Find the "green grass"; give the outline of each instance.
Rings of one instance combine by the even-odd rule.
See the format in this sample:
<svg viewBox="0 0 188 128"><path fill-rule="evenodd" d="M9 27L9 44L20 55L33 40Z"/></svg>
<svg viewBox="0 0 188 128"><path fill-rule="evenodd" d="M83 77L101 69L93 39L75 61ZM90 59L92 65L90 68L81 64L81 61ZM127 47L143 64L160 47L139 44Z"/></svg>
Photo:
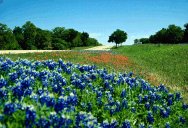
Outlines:
<svg viewBox="0 0 188 128"><path fill-rule="evenodd" d="M126 46L120 47L116 49L114 47L113 51L117 52L118 54L122 54L129 57L129 59L133 60L138 66L135 66L137 73L140 72L140 75L156 83L163 83L167 85L170 88L175 91L183 91L185 94L188 90L188 45L135 45L131 46Z"/></svg>

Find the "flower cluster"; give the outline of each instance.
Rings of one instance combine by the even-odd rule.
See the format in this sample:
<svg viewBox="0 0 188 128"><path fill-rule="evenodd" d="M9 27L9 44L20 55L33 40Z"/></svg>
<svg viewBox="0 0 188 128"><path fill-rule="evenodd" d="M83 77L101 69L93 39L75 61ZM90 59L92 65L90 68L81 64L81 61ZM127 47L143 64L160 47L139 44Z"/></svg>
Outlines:
<svg viewBox="0 0 188 128"><path fill-rule="evenodd" d="M44 128L42 127L48 128L52 127L56 128L63 127L80 127L93 128L97 127L106 128L116 128L120 127L124 128L141 127L139 128L150 127L164 127L168 128L173 127L188 127L188 104L184 103L180 93L178 92L172 93L162 84L158 86L154 86L139 77L133 77L133 73L119 72L111 72L106 69L100 69L93 65L86 65L74 64L70 62L64 62L61 58L57 61L50 60L42 61L31 61L24 59L13 61L7 58L0 58L0 126L7 127L13 127L13 126L30 128L35 127ZM128 58L123 58L119 56L119 59L125 60Z"/></svg>

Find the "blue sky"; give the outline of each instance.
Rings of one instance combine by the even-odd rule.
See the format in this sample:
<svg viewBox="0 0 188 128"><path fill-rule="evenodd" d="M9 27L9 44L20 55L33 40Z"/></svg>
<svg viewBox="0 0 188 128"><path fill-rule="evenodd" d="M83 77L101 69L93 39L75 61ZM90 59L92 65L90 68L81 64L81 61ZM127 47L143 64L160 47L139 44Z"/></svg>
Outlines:
<svg viewBox="0 0 188 128"><path fill-rule="evenodd" d="M166 27L170 24L175 24L183 27L184 23L188 23L188 0L0 0L0 22L6 24L11 28L13 28L16 26L21 26L27 21L33 22L36 26L41 28L50 30L58 26L61 26L67 28L73 28L79 31L85 31L89 33L91 37L97 38L101 43L106 44L109 36L114 30L118 29L122 29L128 33L128 39L125 44L132 44L135 38L148 37L152 34L164 27Z"/></svg>

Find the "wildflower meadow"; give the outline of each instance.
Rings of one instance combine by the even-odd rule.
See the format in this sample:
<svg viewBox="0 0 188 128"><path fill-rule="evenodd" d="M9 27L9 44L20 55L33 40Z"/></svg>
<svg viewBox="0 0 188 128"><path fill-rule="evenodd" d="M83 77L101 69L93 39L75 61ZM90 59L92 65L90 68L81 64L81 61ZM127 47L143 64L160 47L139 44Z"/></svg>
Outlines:
<svg viewBox="0 0 188 128"><path fill-rule="evenodd" d="M143 79L139 77L135 77L133 72L117 72L111 71L105 68L101 68L95 65L77 64L60 59L56 61L50 60L46 60L40 61L36 60L18 59L14 61L6 57L0 57L0 64L0 127L6 128L16 128L25 127L30 128L34 127L45 128L75 127L96 128L132 128L136 127L143 128L152 128L156 127L165 128L181 127L184 128L188 126L188 105L184 103L180 92L171 93L164 85L154 86ZM100 58L92 58L96 60Z"/></svg>

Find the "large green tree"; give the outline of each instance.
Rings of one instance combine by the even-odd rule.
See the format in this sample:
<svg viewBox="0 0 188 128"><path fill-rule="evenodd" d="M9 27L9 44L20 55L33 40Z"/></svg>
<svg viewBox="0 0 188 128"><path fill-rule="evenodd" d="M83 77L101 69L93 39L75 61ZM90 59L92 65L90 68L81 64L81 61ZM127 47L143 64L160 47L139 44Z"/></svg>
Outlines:
<svg viewBox="0 0 188 128"><path fill-rule="evenodd" d="M187 23L183 26L185 27L183 40L184 43L188 43L188 23Z"/></svg>
<svg viewBox="0 0 188 128"><path fill-rule="evenodd" d="M17 26L13 29L13 33L17 41L23 50L25 48L21 46L24 46L24 40L23 29L21 27Z"/></svg>
<svg viewBox="0 0 188 128"><path fill-rule="evenodd" d="M7 27L7 25L0 23L0 49L2 50L6 50L8 49L13 50L20 49L20 47L18 43L15 38L11 29Z"/></svg>
<svg viewBox="0 0 188 128"><path fill-rule="evenodd" d="M35 42L35 38L37 34L37 28L34 24L29 21L28 21L22 26L23 30L24 38L24 43L22 47L25 49L29 50L32 49L37 49Z"/></svg>
<svg viewBox="0 0 188 128"><path fill-rule="evenodd" d="M109 42L115 42L116 44L116 48L117 46L117 45L126 41L127 37L127 33L122 30L118 29L112 33L109 37L108 43Z"/></svg>
<svg viewBox="0 0 188 128"><path fill-rule="evenodd" d="M36 36L35 39L36 44L35 42L37 49L42 49L47 50L52 49L51 43L52 37L51 36L51 32L47 30L43 30L39 28L38 27Z"/></svg>
<svg viewBox="0 0 188 128"><path fill-rule="evenodd" d="M82 32L81 34L81 38L83 45L84 46L88 46L89 45L88 42L89 34L86 32Z"/></svg>
<svg viewBox="0 0 188 128"><path fill-rule="evenodd" d="M184 35L182 28L181 30L181 27L174 25L169 25L168 29L167 30L167 39L169 42L170 43L176 44L181 42L183 38L183 34Z"/></svg>
<svg viewBox="0 0 188 128"><path fill-rule="evenodd" d="M67 43L68 41L68 46L70 49L71 50L74 46L75 48L75 45L73 41L76 37L78 33L79 32L73 29L66 29L63 33L63 38Z"/></svg>

